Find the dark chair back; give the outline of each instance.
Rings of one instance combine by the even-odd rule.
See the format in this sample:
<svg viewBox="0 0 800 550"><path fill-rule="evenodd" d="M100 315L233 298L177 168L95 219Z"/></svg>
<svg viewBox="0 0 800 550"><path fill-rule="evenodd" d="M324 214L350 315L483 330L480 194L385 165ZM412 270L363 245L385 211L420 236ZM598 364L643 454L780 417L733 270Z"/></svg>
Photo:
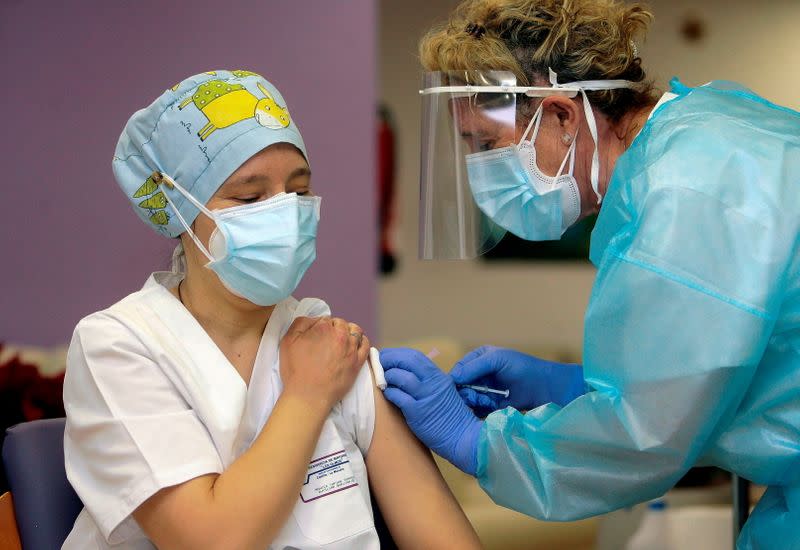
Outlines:
<svg viewBox="0 0 800 550"><path fill-rule="evenodd" d="M65 471L63 442L65 418L33 421L19 424L7 429L2 449L2 460L13 498L16 520L23 549L56 549L61 547L83 506L67 479Z"/></svg>

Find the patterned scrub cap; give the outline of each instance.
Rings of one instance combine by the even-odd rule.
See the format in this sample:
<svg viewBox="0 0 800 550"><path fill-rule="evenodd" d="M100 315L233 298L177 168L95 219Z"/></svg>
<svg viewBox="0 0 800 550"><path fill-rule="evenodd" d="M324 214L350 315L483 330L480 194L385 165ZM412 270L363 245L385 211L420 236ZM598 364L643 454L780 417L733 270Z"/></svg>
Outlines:
<svg viewBox="0 0 800 550"><path fill-rule="evenodd" d="M170 176L202 204L206 203L228 177L253 155L275 143L288 143L295 146L308 158L303 140L279 91L260 75L247 71L226 71L220 70L192 76L166 91L149 106L136 112L125 125L116 147L112 165L116 180L141 219L163 236L176 237L185 231L167 200L167 196L189 225L200 212L177 191L159 183L160 178L152 178L154 172L161 172Z"/></svg>

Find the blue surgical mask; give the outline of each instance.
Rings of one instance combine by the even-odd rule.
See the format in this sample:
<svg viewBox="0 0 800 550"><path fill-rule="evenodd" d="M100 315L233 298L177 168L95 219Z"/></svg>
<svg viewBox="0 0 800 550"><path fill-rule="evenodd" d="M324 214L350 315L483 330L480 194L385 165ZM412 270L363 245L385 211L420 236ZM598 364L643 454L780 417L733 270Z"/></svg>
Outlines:
<svg viewBox="0 0 800 550"><path fill-rule="evenodd" d="M170 178L169 180L179 192L216 223L216 228L210 237L208 251L185 223L178 211L174 211L190 236L209 261L206 266L215 272L225 287L234 294L262 306L273 305L288 297L296 288L308 268L316 257L316 237L321 201L321 197L301 197L294 193L281 193L270 198L256 203L210 211Z"/></svg>
<svg viewBox="0 0 800 550"><path fill-rule="evenodd" d="M577 182L574 177L575 145L577 139L573 140L556 176L547 176L538 167L534 143L538 133L542 110L540 105L519 144L472 154L466 156L466 164L471 191L480 210L497 224L521 238L532 241L557 240L578 219L580 212L580 196ZM562 174L567 162L569 166L568 173ZM532 128L533 132L529 141L526 137Z"/></svg>

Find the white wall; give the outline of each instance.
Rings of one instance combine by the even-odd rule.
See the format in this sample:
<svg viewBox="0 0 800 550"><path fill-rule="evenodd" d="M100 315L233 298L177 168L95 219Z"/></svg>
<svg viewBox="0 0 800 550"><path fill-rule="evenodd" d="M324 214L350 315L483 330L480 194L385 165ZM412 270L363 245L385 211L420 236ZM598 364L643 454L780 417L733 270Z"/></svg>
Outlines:
<svg viewBox="0 0 800 550"><path fill-rule="evenodd" d="M384 345L440 335L457 339L468 346L489 343L533 350L581 352L583 317L595 271L588 263L506 263L488 266L485 262L424 262L417 260L417 216L419 153L419 79L417 42L430 23L443 20L456 2L452 0L382 0L380 20L380 96L394 112L397 133L398 153L399 220L395 242L401 260L398 272L382 281L379 288L380 332ZM715 78L740 81L774 101L800 110L800 65L796 57L800 44L796 27L800 17L800 0L769 0L757 3L748 0L657 0L650 3L656 17L647 41L639 47L646 67L664 88L670 77L677 74L686 85L698 85ZM704 42L688 44L679 35L680 20L689 13L706 20L708 32Z"/></svg>
<svg viewBox="0 0 800 550"><path fill-rule="evenodd" d="M796 109L800 109L800 60L796 57L800 47L800 34L796 31L800 19L800 0L764 0L760 3L749 0L658 0L651 2L656 18L648 39L641 49L647 68L665 84L675 74L686 84L698 85L713 79L733 80L745 84L769 100ZM688 14L694 14L707 22L707 39L699 44L691 44L681 40L678 31L682 17Z"/></svg>

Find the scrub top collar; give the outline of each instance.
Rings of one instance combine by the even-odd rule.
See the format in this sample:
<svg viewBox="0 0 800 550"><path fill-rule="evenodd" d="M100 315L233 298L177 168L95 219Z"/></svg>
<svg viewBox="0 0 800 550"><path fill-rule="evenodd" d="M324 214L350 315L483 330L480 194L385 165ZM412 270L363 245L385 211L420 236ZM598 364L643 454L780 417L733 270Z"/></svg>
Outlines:
<svg viewBox="0 0 800 550"><path fill-rule="evenodd" d="M189 354L191 360L186 363L197 366L190 375L202 385L206 398L212 401L216 413L213 418L224 418L221 424L229 429L234 456L238 456L251 443L277 399L281 389L277 351L287 303L291 298L284 300L276 305L268 321L260 342L249 384L244 380L191 313L169 290L181 282L185 274L170 272L156 272L146 283L144 288L154 291L153 312L163 320L177 342L192 343L182 348Z"/></svg>

